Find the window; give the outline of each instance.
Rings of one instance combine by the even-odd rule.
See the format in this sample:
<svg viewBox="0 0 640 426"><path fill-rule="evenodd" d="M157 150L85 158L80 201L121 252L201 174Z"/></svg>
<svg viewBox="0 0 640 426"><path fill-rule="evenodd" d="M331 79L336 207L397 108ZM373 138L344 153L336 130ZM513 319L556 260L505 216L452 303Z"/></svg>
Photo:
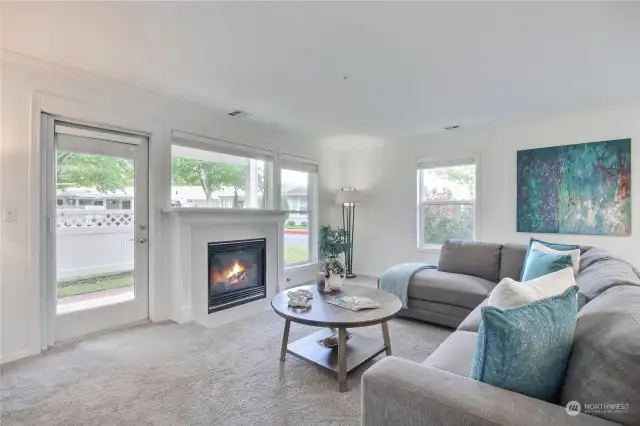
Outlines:
<svg viewBox="0 0 640 426"><path fill-rule="evenodd" d="M419 211L418 240L419 246L424 247L440 245L447 239L473 240L474 236L476 185L476 172L475 157L437 161L423 160L418 161L418 207Z"/></svg>
<svg viewBox="0 0 640 426"><path fill-rule="evenodd" d="M317 180L317 165L311 161L283 154L281 160L281 209L290 212L285 222L284 237L284 254L285 266L294 266L313 262L316 257L315 249L316 233L315 219L317 215L315 209L316 204L315 199Z"/></svg>
<svg viewBox="0 0 640 426"><path fill-rule="evenodd" d="M267 189L270 178L272 163L266 156L248 157L215 151L216 146L205 146L206 149L173 144L172 149L172 176L171 205L177 207L238 208L250 208L259 209L268 208Z"/></svg>

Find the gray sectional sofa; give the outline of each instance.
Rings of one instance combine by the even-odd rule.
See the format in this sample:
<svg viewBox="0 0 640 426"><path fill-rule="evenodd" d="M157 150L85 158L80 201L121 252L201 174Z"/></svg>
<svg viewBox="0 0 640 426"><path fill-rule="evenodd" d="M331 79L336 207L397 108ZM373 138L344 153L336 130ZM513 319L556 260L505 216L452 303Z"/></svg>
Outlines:
<svg viewBox="0 0 640 426"><path fill-rule="evenodd" d="M446 241L442 247L437 270L429 269L416 273L410 281L408 289L408 309L402 311L399 315L451 327L458 327L463 321L479 304L483 302L499 281L506 277L519 281L527 249L527 245L484 243L480 242ZM582 247L583 254L590 247Z"/></svg>
<svg viewBox="0 0 640 426"><path fill-rule="evenodd" d="M481 320L480 309L487 304L487 296L499 280L504 277L519 278L527 246L450 242L443 246L438 270L425 270L415 275L409 286L409 309L402 312L406 316L458 328L421 364L394 357L386 357L364 373L362 380L362 425L367 426L398 425L502 425L506 426L533 425L640 425L640 276L637 270L617 256L598 248L584 248L576 282L588 302L580 311L572 350L560 400L553 403L538 400L468 378L475 348L476 336ZM581 404L581 413L572 417L564 408L572 400Z"/></svg>

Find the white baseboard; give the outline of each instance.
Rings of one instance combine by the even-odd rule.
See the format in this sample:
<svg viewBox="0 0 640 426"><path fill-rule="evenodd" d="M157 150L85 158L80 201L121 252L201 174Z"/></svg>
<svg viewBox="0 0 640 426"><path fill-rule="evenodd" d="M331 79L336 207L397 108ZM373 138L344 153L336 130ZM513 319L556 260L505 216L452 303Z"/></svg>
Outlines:
<svg viewBox="0 0 640 426"><path fill-rule="evenodd" d="M381 273L373 273L357 271L353 271L357 278L358 277L368 278L377 279L383 274Z"/></svg>
<svg viewBox="0 0 640 426"><path fill-rule="evenodd" d="M21 350L4 356L0 358L0 364L3 364L18 360L19 359L28 357L36 354L32 353L28 350Z"/></svg>

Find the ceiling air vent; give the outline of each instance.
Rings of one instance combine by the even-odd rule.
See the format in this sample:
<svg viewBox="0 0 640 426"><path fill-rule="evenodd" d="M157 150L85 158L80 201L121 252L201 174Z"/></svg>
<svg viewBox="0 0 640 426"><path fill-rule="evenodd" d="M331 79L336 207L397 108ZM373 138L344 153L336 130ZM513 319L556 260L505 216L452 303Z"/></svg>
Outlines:
<svg viewBox="0 0 640 426"><path fill-rule="evenodd" d="M234 110L228 113L228 115L232 117L239 118L250 116L251 114L245 111L241 110Z"/></svg>
<svg viewBox="0 0 640 426"><path fill-rule="evenodd" d="M460 125L456 124L452 125L448 125L443 127L442 129L445 130L452 130L460 128Z"/></svg>

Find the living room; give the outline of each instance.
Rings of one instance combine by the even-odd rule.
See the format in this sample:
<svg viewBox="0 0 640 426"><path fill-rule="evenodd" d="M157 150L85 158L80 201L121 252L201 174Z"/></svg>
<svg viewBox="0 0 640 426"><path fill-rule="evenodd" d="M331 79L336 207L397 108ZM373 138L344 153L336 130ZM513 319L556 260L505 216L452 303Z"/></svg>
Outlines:
<svg viewBox="0 0 640 426"><path fill-rule="evenodd" d="M61 3L0 4L0 134L1 242L0 299L0 421L4 424L349 424L637 425L640 418L637 373L640 368L638 246L631 227L640 210L633 207L632 163L639 161L632 144L640 135L640 62L638 54L640 3L339 2ZM552 375L563 389L549 398L513 386L468 377L485 305L515 309L514 298L535 305L560 296L571 286L588 302L572 317L573 356L597 354L587 360L563 358L568 370ZM534 243L580 255L561 292L489 300L520 284ZM468 275L490 287L460 296L455 283L432 280L437 274ZM323 302L341 295L371 298L381 307L357 311ZM330 256L329 235L336 235L338 257ZM508 255L518 271L505 273ZM554 158L564 162L550 172Z"/></svg>

